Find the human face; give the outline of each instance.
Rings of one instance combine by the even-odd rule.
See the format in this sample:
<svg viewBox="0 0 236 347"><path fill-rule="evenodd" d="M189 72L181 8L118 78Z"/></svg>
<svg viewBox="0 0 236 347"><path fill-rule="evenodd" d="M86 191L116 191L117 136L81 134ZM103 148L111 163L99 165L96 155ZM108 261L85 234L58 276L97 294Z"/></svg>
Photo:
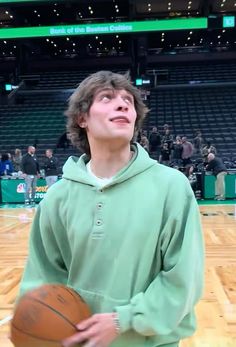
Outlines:
<svg viewBox="0 0 236 347"><path fill-rule="evenodd" d="M50 150L46 150L46 153L45 153L48 158L50 158L52 156L52 152Z"/></svg>
<svg viewBox="0 0 236 347"><path fill-rule="evenodd" d="M34 153L35 155L35 147L31 146L29 148L29 153L33 155Z"/></svg>
<svg viewBox="0 0 236 347"><path fill-rule="evenodd" d="M129 143L133 137L135 121L137 116L134 104L134 99L132 95L125 90L115 90L110 88L106 88L97 92L94 97L93 102L88 113L79 121L79 125L86 128L88 139L90 144L95 141L96 142L113 143L118 141Z"/></svg>

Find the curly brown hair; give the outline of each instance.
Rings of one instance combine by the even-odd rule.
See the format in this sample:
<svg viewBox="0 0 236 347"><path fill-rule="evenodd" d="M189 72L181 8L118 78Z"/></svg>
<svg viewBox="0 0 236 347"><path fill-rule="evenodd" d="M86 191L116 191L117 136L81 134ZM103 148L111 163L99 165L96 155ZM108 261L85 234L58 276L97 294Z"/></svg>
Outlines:
<svg viewBox="0 0 236 347"><path fill-rule="evenodd" d="M78 123L79 115L88 113L94 99L95 94L101 90L108 88L111 88L115 90L120 90L124 89L132 95L134 99L134 104L137 115L135 123L135 128L134 135L132 140L135 140L136 136L142 125L142 123L148 111L148 109L141 99L140 91L132 85L127 75L120 74L109 71L99 71L99 72L92 74L81 82L69 99L69 106L65 113L67 117L67 126L68 136L75 147L90 156L90 149L86 131L85 129L80 127Z"/></svg>

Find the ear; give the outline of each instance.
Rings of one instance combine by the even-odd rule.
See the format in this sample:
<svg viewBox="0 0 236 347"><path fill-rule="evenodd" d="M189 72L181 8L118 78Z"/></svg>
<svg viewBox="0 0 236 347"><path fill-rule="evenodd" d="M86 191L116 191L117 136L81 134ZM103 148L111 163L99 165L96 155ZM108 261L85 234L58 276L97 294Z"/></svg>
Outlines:
<svg viewBox="0 0 236 347"><path fill-rule="evenodd" d="M85 128L87 127L86 116L85 114L80 114L77 119L77 123L81 128Z"/></svg>

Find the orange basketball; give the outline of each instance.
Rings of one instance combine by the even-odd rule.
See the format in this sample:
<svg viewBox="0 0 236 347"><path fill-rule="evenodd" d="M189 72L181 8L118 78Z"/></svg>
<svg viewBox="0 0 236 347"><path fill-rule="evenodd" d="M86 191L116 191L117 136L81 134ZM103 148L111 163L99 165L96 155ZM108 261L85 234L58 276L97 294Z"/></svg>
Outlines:
<svg viewBox="0 0 236 347"><path fill-rule="evenodd" d="M48 284L37 288L23 295L16 306L11 324L11 340L15 347L61 347L61 341L77 332L76 324L83 320L88 318L91 314L89 308L78 293L71 289L65 286L57 284Z"/></svg>

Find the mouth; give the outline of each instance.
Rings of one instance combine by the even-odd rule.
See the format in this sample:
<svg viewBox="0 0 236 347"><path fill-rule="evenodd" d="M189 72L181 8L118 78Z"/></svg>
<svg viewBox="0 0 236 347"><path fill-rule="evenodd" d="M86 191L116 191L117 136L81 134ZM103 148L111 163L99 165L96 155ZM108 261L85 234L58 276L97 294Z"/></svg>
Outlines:
<svg viewBox="0 0 236 347"><path fill-rule="evenodd" d="M120 123L125 123L129 124L130 122L128 118L124 116L117 116L110 119L111 122Z"/></svg>

